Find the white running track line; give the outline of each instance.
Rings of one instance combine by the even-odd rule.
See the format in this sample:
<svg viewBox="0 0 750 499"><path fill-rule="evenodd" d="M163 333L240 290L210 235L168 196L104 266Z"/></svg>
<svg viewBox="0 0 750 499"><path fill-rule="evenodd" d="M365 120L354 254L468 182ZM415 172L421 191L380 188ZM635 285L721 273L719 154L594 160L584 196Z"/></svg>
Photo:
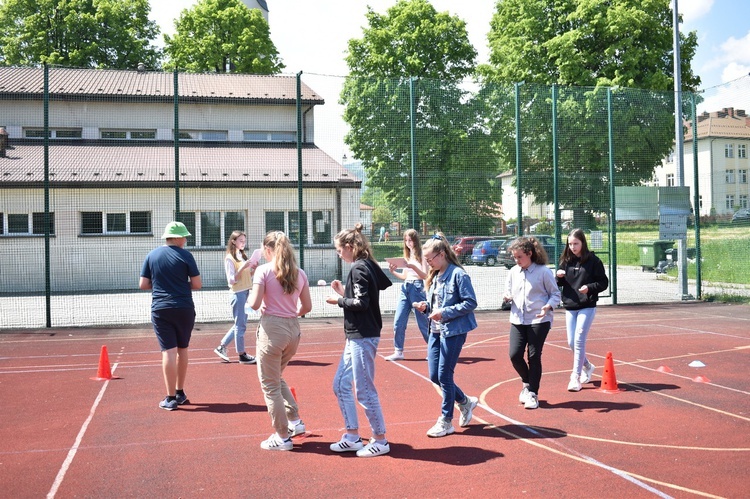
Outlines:
<svg viewBox="0 0 750 499"><path fill-rule="evenodd" d="M109 384L110 380L106 380L101 389L90 410L89 415L83 424L77 436L73 445L69 450L67 456L62 465L54 481L50 490L47 495L47 499L53 499L55 496L67 472L67 471L75 456L89 425L93 418L97 408ZM114 373L118 364L116 362L110 372Z"/></svg>
<svg viewBox="0 0 750 499"><path fill-rule="evenodd" d="M582 454L563 445L558 442L553 442L558 446L562 448L567 453L612 473L658 496L664 499L668 499L673 497L631 476L627 472L607 465L598 461L592 457ZM526 430L539 436L543 436L532 428L520 422L499 413L483 404L477 404L482 408L506 421L518 426L524 427ZM425 376L411 369L396 361L392 363L425 380L429 383L433 384L431 380ZM522 440L544 448L551 449L545 445L526 439Z"/></svg>

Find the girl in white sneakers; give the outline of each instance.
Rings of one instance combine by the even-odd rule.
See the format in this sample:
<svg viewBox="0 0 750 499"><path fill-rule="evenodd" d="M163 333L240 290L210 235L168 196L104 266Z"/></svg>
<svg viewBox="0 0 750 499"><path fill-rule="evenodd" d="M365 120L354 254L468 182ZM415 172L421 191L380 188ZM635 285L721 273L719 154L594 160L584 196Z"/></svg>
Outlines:
<svg viewBox="0 0 750 499"><path fill-rule="evenodd" d="M339 441L329 446L333 452L345 452L354 451L360 457L373 457L386 454L391 450L385 436L386 429L378 394L374 384L375 360L382 327L382 320L379 302L379 292L390 286L391 282L374 259L368 240L362 233L362 224L358 223L354 229L345 229L337 234L334 242L339 257L346 262L352 264L345 286L337 279L330 284L336 294L327 297L325 302L343 307L344 317L345 347L332 385L345 423L346 432ZM364 410L371 427L373 437L365 447L360 437L354 394Z"/></svg>
<svg viewBox="0 0 750 499"><path fill-rule="evenodd" d="M296 353L301 336L298 317L307 314L312 308L308 279L304 271L298 268L291 243L284 232L269 232L263 242L264 259L268 262L257 269L254 275L252 293L248 304L255 310L260 309L261 316L257 333L256 355L258 376L275 433L261 443L261 448L267 450L291 450L293 446L291 437L305 432L305 424L300 420L298 407L291 391L282 375L289 362Z"/></svg>
<svg viewBox="0 0 750 499"><path fill-rule="evenodd" d="M403 241L403 256L407 263L407 267L400 270L394 265L390 263L389 270L394 276L405 281L401 286L394 317L394 345L395 349L393 354L384 359L388 361L404 360L403 350L408 319L413 309L413 303L426 300L424 280L427 276L427 264L423 259L419 236L416 230L409 229L404 232ZM426 344L428 340L428 321L426 315L415 310L415 317L418 328Z"/></svg>
<svg viewBox="0 0 750 499"><path fill-rule="evenodd" d="M460 264L457 257L448 241L441 234L436 234L423 245L425 259L431 268L427 278L427 292L425 301L414 303L416 309L427 315L429 321L428 360L429 375L432 382L440 387L442 391L441 415L434 426L427 431L427 435L434 438L447 436L455 432L453 424L454 404L458 405L460 412L459 426L463 427L468 426L472 418L472 413L478 402L477 398L466 395L454 381L454 372L463 346L469 332L477 327L474 311L477 306L476 296L469 276Z"/></svg>
<svg viewBox="0 0 750 499"><path fill-rule="evenodd" d="M511 302L510 318L509 355L514 368L521 378L523 386L519 399L526 409L535 409L539 407L538 396L542 373L542 350L547 336L551 328L554 308L559 304L561 295L552 271L546 267L548 257L542 245L533 237L521 237L514 240L508 248L517 264L510 270L507 280L504 301ZM527 350L528 362L523 358Z"/></svg>
<svg viewBox="0 0 750 499"><path fill-rule="evenodd" d="M571 231L568 237L568 243L560 258L560 264L556 274L558 284L562 289L562 303L566 310L566 327L568 344L573 354L573 369L568 386L568 391L576 392L581 390L581 385L589 382L595 367L586 357L586 342L588 333L595 316L598 294L609 286L603 263L593 252L589 251L583 230L578 228Z"/></svg>

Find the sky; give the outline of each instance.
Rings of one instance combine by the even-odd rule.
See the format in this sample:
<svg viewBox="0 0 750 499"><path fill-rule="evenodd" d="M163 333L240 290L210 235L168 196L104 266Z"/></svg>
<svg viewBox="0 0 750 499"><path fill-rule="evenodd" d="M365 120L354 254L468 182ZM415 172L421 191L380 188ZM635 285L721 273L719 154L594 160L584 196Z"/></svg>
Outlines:
<svg viewBox="0 0 750 499"><path fill-rule="evenodd" d="M302 70L302 80L326 100L326 104L316 110L316 144L338 161L347 153L343 140L344 126L340 119L342 108L337 103L342 81L341 77L348 73L344 60L348 39L361 37L368 5L383 15L397 0L267 0L271 37L285 65L284 74L295 74ZM679 12L683 15L682 32L697 31L699 46L693 61L693 71L701 77L705 100L697 111L715 111L725 107L733 107L750 111L750 97L746 78L741 83L744 90L739 96L734 84L728 83L750 74L750 3L746 0L676 0ZM466 21L470 41L478 52L478 63L488 63L487 34L491 17L495 10L496 0L430 0L438 12L446 11ZM155 20L163 33L174 34L174 22L183 9L192 7L199 0L151 0L151 19Z"/></svg>

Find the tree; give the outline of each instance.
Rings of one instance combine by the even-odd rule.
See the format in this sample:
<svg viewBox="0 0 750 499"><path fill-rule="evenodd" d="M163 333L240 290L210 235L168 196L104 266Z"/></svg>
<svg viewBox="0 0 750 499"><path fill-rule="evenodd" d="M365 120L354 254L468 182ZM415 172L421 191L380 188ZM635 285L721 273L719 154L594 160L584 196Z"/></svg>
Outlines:
<svg viewBox="0 0 750 499"><path fill-rule="evenodd" d="M278 52L270 37L269 27L260 10L249 8L239 0L201 0L191 9L185 9L175 23L176 32L174 36L165 35L165 52L169 58L164 67L185 69L194 72L232 72L256 74L277 74L285 67L279 57Z"/></svg>
<svg viewBox="0 0 750 499"><path fill-rule="evenodd" d="M477 106L459 84L475 70L476 51L469 42L464 21L445 13L438 13L427 0L400 0L382 16L369 8L366 17L368 24L361 39L350 39L346 59L350 72L345 82L340 101L345 107L344 118L351 128L344 140L367 170L368 187L381 189L392 207L411 214L414 203L421 219L450 233L485 230L494 224L495 204L502 194L495 184L497 165L489 151L492 145L488 130L478 126ZM415 156L417 160L416 183L416 200L412 195L411 108L414 97Z"/></svg>
<svg viewBox="0 0 750 499"><path fill-rule="evenodd" d="M520 88L522 116L522 163L527 176L522 179L522 192L534 195L539 202L553 202L552 97L551 84L557 85L557 154L560 176L558 199L562 206L574 210L576 219L584 220L584 211L605 211L608 207L609 176L608 171L607 87L613 87L611 96L614 131L614 162L618 185L638 185L652 178L654 169L672 149L674 137L674 111L671 10L669 0L505 0L498 2L489 33L490 65L480 68L486 83L482 93L495 111L494 125L505 139L498 144L499 153L509 167L515 163L514 98L511 83L524 82ZM701 82L689 66L697 46L696 33L681 35L682 82L685 90L694 90Z"/></svg>
<svg viewBox="0 0 750 499"><path fill-rule="evenodd" d="M151 68L159 67L160 51L150 43L160 33L156 23L148 19L149 9L149 0L4 0L0 5L0 65L39 65L44 63L88 68L135 69L140 62Z"/></svg>

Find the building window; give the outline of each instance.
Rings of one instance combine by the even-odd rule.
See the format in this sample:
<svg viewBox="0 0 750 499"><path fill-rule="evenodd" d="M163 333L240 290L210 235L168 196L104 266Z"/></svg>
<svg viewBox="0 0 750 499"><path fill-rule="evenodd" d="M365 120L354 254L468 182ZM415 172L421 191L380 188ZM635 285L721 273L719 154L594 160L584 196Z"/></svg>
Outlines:
<svg viewBox="0 0 750 499"><path fill-rule="evenodd" d="M725 171L725 180L727 184L731 184L735 183L735 173L733 169L731 169Z"/></svg>
<svg viewBox="0 0 750 499"><path fill-rule="evenodd" d="M81 234L91 235L94 234L151 234L151 212L134 211L132 212L116 212L112 213L98 212L81 212Z"/></svg>
<svg viewBox="0 0 750 499"><path fill-rule="evenodd" d="M23 213L15 213L6 214L0 213L0 235L45 235L45 213L41 212L36 212L31 214ZM50 227L50 235L54 235L55 231L54 220L54 213L49 213Z"/></svg>
<svg viewBox="0 0 750 499"><path fill-rule="evenodd" d="M734 157L733 152L733 144L725 144L725 158L732 158Z"/></svg>
<svg viewBox="0 0 750 499"><path fill-rule="evenodd" d="M156 130L101 130L101 138L104 139L127 140L154 140L156 137Z"/></svg>
<svg viewBox="0 0 750 499"><path fill-rule="evenodd" d="M179 137L180 140L191 141L228 141L228 131L188 130L180 130Z"/></svg>
<svg viewBox="0 0 750 499"><path fill-rule="evenodd" d="M699 208L702 209L703 205L703 200L702 195L699 195Z"/></svg>
<svg viewBox="0 0 750 499"><path fill-rule="evenodd" d="M331 211L312 211L313 235L313 244L330 244L332 240L331 235Z"/></svg>
<svg viewBox="0 0 750 499"><path fill-rule="evenodd" d="M48 137L51 139L82 139L82 129L48 129ZM28 128L24 130L24 138L44 139L45 135L43 128Z"/></svg>
<svg viewBox="0 0 750 499"><path fill-rule="evenodd" d="M748 195L739 195L739 208L742 208L747 209L748 207Z"/></svg>
<svg viewBox="0 0 750 499"><path fill-rule="evenodd" d="M737 157L743 159L747 158L746 153L746 145L744 144L739 144L737 150Z"/></svg>
<svg viewBox="0 0 750 499"><path fill-rule="evenodd" d="M739 169L738 172L738 182L742 184L748 184L748 179L747 181L748 176L747 174L748 170L746 169Z"/></svg>
<svg viewBox="0 0 750 499"><path fill-rule="evenodd" d="M204 212L181 212L176 215L176 220L183 222L188 230L192 234L187 239L187 246L198 247L223 247L233 231L237 230L245 232L245 212L241 211L234 212L208 211Z"/></svg>
<svg viewBox="0 0 750 499"><path fill-rule="evenodd" d="M296 132L289 132L277 131L273 132L257 131L244 131L243 136L243 141L256 142L286 142L284 143L296 142Z"/></svg>
<svg viewBox="0 0 750 499"><path fill-rule="evenodd" d="M285 232L293 244L299 245L299 233L301 228L303 238L307 244L325 244L327 245L332 243L331 229L331 219L332 215L331 211L322 211L302 212L302 224L299 223L299 211L289 211L287 212L266 212L265 217L266 227L266 232L277 230ZM308 231L308 221L312 224L313 229L312 234ZM309 221L307 217L312 217Z"/></svg>
<svg viewBox="0 0 750 499"><path fill-rule="evenodd" d="M727 195L726 198L725 204L725 208L728 210L734 210L734 195Z"/></svg>
<svg viewBox="0 0 750 499"><path fill-rule="evenodd" d="M666 177L666 186L671 187L671 186L675 186L675 175L673 174L667 174Z"/></svg>

